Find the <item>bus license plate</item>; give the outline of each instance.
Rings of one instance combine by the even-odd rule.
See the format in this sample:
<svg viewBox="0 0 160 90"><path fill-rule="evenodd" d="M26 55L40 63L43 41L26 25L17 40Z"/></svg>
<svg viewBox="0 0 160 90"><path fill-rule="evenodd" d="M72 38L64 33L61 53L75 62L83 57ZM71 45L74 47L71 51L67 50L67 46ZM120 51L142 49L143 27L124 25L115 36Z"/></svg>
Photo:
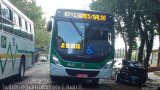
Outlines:
<svg viewBox="0 0 160 90"><path fill-rule="evenodd" d="M77 77L83 78L87 78L89 76L86 74L77 74Z"/></svg>

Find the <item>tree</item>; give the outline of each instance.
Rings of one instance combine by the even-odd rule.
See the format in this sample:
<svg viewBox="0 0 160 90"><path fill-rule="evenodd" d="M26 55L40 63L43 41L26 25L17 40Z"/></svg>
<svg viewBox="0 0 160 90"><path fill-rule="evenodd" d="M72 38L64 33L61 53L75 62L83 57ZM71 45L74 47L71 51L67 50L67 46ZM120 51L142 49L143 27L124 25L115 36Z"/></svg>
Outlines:
<svg viewBox="0 0 160 90"><path fill-rule="evenodd" d="M153 45L153 41L155 33L155 30L159 30L157 28L157 23L158 23L160 19L158 21L157 15L159 11L157 11L159 7L157 7L160 3L158 5L158 0L157 1L156 3L156 0L155 1L149 0L142 0L138 2L137 3L137 9L138 7L136 14L137 22L139 29L140 34L141 42L139 49L139 51L138 60L142 62L143 56L144 46L146 46L146 56L144 58L144 65L146 69L148 69L148 65L150 57L152 50Z"/></svg>
<svg viewBox="0 0 160 90"><path fill-rule="evenodd" d="M152 2L154 5L155 6L151 8L154 8L154 16L156 20L157 24L157 28L156 29L157 33L159 36L159 47L158 60L158 67L160 64L160 0L154 0L155 2L152 1Z"/></svg>
<svg viewBox="0 0 160 90"><path fill-rule="evenodd" d="M45 49L48 49L49 47L49 36L46 30L46 25L45 18L41 17L43 16L43 13L42 8L36 5L36 1L34 0L9 0L12 4L16 6L19 10L32 20L34 24L35 34L35 43L36 47L42 48L40 47L45 47Z"/></svg>

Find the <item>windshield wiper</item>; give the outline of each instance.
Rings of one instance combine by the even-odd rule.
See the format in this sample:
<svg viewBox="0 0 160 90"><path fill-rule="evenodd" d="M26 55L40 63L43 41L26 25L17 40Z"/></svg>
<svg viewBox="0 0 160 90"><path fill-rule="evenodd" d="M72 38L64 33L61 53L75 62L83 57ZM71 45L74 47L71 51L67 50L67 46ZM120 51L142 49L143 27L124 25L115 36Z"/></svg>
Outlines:
<svg viewBox="0 0 160 90"><path fill-rule="evenodd" d="M82 36L83 34L81 31L74 22L71 22L74 27L79 35Z"/></svg>

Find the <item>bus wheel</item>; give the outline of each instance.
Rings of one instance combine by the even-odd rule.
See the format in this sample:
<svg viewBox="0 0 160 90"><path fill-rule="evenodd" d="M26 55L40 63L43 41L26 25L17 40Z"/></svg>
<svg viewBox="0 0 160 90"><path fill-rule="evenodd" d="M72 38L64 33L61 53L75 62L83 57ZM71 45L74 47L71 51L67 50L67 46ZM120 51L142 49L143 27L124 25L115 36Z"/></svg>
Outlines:
<svg viewBox="0 0 160 90"><path fill-rule="evenodd" d="M62 84L63 81L62 78L54 76L50 76L52 83L61 84Z"/></svg>
<svg viewBox="0 0 160 90"><path fill-rule="evenodd" d="M98 86L99 79L93 79L92 82L93 87L94 86Z"/></svg>
<svg viewBox="0 0 160 90"><path fill-rule="evenodd" d="M25 69L25 65L22 61L20 64L20 65L18 77L19 80L23 80L24 79Z"/></svg>

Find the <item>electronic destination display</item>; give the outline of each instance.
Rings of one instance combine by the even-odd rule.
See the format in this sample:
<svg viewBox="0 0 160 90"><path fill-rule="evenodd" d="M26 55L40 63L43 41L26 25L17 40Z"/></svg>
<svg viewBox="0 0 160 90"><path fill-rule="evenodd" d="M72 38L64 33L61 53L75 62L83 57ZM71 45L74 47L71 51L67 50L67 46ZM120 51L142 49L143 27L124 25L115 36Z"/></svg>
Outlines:
<svg viewBox="0 0 160 90"><path fill-rule="evenodd" d="M94 21L98 21L102 22L100 21L105 22L112 21L112 16L109 14L99 12L91 11L81 11L71 10L59 9L61 10L57 10L55 18L56 17L57 18L61 18L76 19L82 20L86 20L90 21L88 20Z"/></svg>

